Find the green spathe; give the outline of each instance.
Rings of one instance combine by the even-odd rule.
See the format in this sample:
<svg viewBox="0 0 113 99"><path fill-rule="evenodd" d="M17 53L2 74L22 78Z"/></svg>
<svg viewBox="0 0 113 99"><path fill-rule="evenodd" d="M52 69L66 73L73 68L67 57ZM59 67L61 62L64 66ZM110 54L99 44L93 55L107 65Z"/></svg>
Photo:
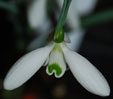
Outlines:
<svg viewBox="0 0 113 99"><path fill-rule="evenodd" d="M60 43L64 41L64 30L60 29L62 30L60 30L56 32L55 32L54 36L54 40L56 43Z"/></svg>
<svg viewBox="0 0 113 99"><path fill-rule="evenodd" d="M60 76L62 74L62 70L60 66L56 63L54 63L48 66L48 71L51 75L55 70L56 72L56 76Z"/></svg>

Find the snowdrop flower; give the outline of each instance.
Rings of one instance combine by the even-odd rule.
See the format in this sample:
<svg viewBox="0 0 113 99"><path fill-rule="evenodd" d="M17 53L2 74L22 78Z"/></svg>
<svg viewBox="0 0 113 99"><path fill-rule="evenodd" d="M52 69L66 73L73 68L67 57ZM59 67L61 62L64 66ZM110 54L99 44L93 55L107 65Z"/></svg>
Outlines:
<svg viewBox="0 0 113 99"><path fill-rule="evenodd" d="M4 84L4 88L8 90L12 90L22 85L23 84L33 76L41 67L42 66L46 64L47 65L46 69L46 73L49 75L53 75L54 74L56 78L59 78L63 76L64 75L67 68L66 63L67 63L72 73L78 82L88 91L97 95L104 96L108 96L110 93L110 89L108 84L102 73L85 58L77 53L68 48L65 44L64 39L64 32L62 31L62 27L65 21L66 16L68 11L71 0L69 0L69 2L66 1L68 0L65 0L64 3L63 9L61 15L62 17L58 18L60 19L56 28L53 41L48 45L44 47L37 49L27 54L18 60L12 67L7 74L3 84ZM61 23L62 21L62 25Z"/></svg>
<svg viewBox="0 0 113 99"><path fill-rule="evenodd" d="M48 64L46 68L46 71L48 75L52 75L54 74L56 78L59 78L63 76L65 72L67 67L66 64L67 63L72 73L79 83L87 90L97 95L104 96L108 96L110 93L110 89L108 84L106 80L103 75L99 72L99 70L90 63L87 59L75 52L71 50L66 46L64 42L58 43L53 42L49 44L49 45L42 48L37 49L27 54L18 60L13 66L8 73L4 81L4 88L8 90L12 90L22 85L23 84L33 76L44 64L46 61L46 64Z"/></svg>

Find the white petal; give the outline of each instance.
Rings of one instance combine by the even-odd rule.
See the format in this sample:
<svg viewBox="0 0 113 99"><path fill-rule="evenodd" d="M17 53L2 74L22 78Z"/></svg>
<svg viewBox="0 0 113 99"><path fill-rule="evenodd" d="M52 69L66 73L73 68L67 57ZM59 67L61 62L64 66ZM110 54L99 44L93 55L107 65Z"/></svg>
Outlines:
<svg viewBox="0 0 113 99"><path fill-rule="evenodd" d="M7 90L12 90L20 86L33 76L36 72L43 64L46 60L49 55L50 52L53 47L53 43L52 45L47 46L33 51L27 54L18 60L13 66L8 73L4 81L4 88Z"/></svg>
<svg viewBox="0 0 113 99"><path fill-rule="evenodd" d="M97 0L73 0L73 2L75 6L74 6L77 11L79 14L80 15L86 15L92 12L95 7L95 6L97 2Z"/></svg>
<svg viewBox="0 0 113 99"><path fill-rule="evenodd" d="M46 7L45 9L46 5L46 0L34 0L33 2L28 9L28 19L31 26L31 27L36 28L39 26L43 26L42 25L44 22L46 18Z"/></svg>
<svg viewBox="0 0 113 99"><path fill-rule="evenodd" d="M70 69L72 72L74 76L77 80L84 88L93 93L97 95L104 96L108 96L110 93L110 89L108 84L106 80L99 70L97 70L97 68L92 65L89 61L80 55L72 51L65 47L67 46L63 45L62 46L64 53L65 59L68 64Z"/></svg>
<svg viewBox="0 0 113 99"><path fill-rule="evenodd" d="M66 66L63 54L61 47L59 45L55 45L55 46L51 52L50 55L49 59L49 63L46 69L47 74L52 75L54 73L56 78L59 78L63 76L66 70Z"/></svg>

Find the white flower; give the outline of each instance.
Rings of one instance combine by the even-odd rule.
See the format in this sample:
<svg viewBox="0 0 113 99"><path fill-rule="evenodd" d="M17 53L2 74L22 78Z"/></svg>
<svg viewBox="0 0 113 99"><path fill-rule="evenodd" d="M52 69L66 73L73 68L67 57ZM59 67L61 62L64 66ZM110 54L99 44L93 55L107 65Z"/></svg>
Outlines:
<svg viewBox="0 0 113 99"><path fill-rule="evenodd" d="M102 74L98 71L96 67L95 67L86 59L82 56L71 50L66 46L64 42L60 43L57 43L53 42L47 46L33 51L27 54L18 60L13 66L8 73L4 81L4 88L8 90L11 90L16 88L22 85L23 84L29 79L39 70L42 65L46 63L48 65L46 68L47 75L48 74L50 75L54 74L56 78L59 78L63 76L66 70L66 63L67 63L72 73L79 83L87 90L97 95L104 96L108 96L110 93L110 89L108 84L106 80Z"/></svg>

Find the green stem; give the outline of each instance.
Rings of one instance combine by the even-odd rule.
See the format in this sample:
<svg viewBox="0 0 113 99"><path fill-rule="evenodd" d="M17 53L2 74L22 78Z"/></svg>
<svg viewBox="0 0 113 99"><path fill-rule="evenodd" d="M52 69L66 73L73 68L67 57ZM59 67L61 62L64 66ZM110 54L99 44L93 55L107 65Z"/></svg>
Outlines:
<svg viewBox="0 0 113 99"><path fill-rule="evenodd" d="M72 0L64 0L63 6L61 11L60 15L57 26L56 27L54 37L54 41L60 43L58 42L62 42L64 39L64 31L62 29L66 19L68 12L70 4Z"/></svg>
<svg viewBox="0 0 113 99"><path fill-rule="evenodd" d="M64 0L64 2L60 16L58 22L58 24L57 24L55 32L56 32L62 29L63 26L66 18L67 16L68 11L71 1L72 0Z"/></svg>

